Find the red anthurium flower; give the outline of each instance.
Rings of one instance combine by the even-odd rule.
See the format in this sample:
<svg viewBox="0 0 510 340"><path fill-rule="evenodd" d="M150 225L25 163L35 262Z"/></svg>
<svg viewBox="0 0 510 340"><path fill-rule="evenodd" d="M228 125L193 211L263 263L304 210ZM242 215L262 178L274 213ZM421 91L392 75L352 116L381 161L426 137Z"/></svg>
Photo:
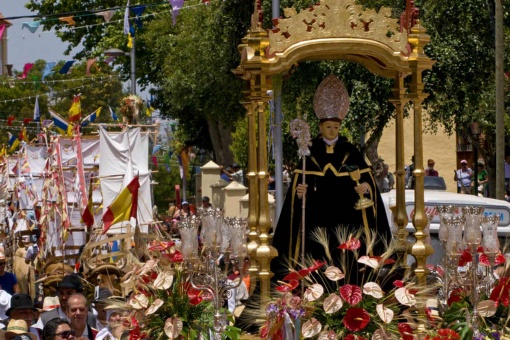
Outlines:
<svg viewBox="0 0 510 340"><path fill-rule="evenodd" d="M203 301L203 298L199 296L197 296L189 300L189 303L193 306L195 306L199 304Z"/></svg>
<svg viewBox="0 0 510 340"><path fill-rule="evenodd" d="M287 283L279 281L283 284L275 288L277 291L285 293L291 291L296 288L299 284L299 281L297 280L289 280L289 282Z"/></svg>
<svg viewBox="0 0 510 340"><path fill-rule="evenodd" d="M483 252L483 247L482 246L478 246L477 249L477 253L483 253L484 251Z"/></svg>
<svg viewBox="0 0 510 340"><path fill-rule="evenodd" d="M339 246L337 247L338 249L355 250L359 249L361 245L361 243L358 239L352 238L350 238L347 242L343 243Z"/></svg>
<svg viewBox="0 0 510 340"><path fill-rule="evenodd" d="M404 281L400 280L395 280L393 283L394 286L398 288L403 288L405 285Z"/></svg>
<svg viewBox="0 0 510 340"><path fill-rule="evenodd" d="M181 253L180 252L176 250L171 256L170 260L175 263L182 262L183 262L183 258Z"/></svg>
<svg viewBox="0 0 510 340"><path fill-rule="evenodd" d="M405 323L399 323L398 326L399 331L403 340L414 340L413 332L411 327L409 324Z"/></svg>
<svg viewBox="0 0 510 340"><path fill-rule="evenodd" d="M296 280L300 280L307 276L310 272L308 268L306 269L302 269L296 272L292 272L286 275L283 279L285 281Z"/></svg>
<svg viewBox="0 0 510 340"><path fill-rule="evenodd" d="M459 334L455 331L451 329L445 328L447 329L442 329L438 330L438 336L437 336L433 339L444 340L460 340L461 338Z"/></svg>
<svg viewBox="0 0 510 340"><path fill-rule="evenodd" d="M479 261L480 263L486 266L490 266L490 263L489 258L485 253L481 255L480 254ZM495 258L495 265L505 263L505 258L503 254L499 253Z"/></svg>
<svg viewBox="0 0 510 340"><path fill-rule="evenodd" d="M498 284L493 290L490 295L490 299L496 302L501 302L504 306L508 307L509 306L510 298L510 278L504 277L505 278L501 278Z"/></svg>
<svg viewBox="0 0 510 340"><path fill-rule="evenodd" d="M362 308L349 308L346 312L345 317L344 315L343 323L347 329L354 332L362 330L367 326L370 321L370 315Z"/></svg>
<svg viewBox="0 0 510 340"><path fill-rule="evenodd" d="M176 244L172 241L166 242L168 241L154 241L148 249L151 251L164 251L175 245Z"/></svg>
<svg viewBox="0 0 510 340"><path fill-rule="evenodd" d="M358 303L362 300L362 292L360 288L360 287L354 285L346 284L347 285L343 285L340 289L340 294L343 300L344 300L349 304L352 306L356 305Z"/></svg>
<svg viewBox="0 0 510 340"><path fill-rule="evenodd" d="M396 262L394 259L386 258L383 264L383 265L387 265L392 264ZM381 259L382 261L382 256L370 256L371 259L376 259L380 265Z"/></svg>
<svg viewBox="0 0 510 340"><path fill-rule="evenodd" d="M318 260L315 260L312 266L308 267L308 271L311 273L312 272L314 272L319 269L326 264L326 261L322 262Z"/></svg>
<svg viewBox="0 0 510 340"><path fill-rule="evenodd" d="M472 261L472 256L469 251L465 250L464 250L461 255L459 259L458 267L459 266L464 266L468 263Z"/></svg>
<svg viewBox="0 0 510 340"><path fill-rule="evenodd" d="M363 337L359 336L353 334L349 334L342 338L345 340L367 340Z"/></svg>
<svg viewBox="0 0 510 340"><path fill-rule="evenodd" d="M449 297L447 301L447 305L450 306L455 302L461 301L463 297L462 294L462 288L456 288L451 292Z"/></svg>

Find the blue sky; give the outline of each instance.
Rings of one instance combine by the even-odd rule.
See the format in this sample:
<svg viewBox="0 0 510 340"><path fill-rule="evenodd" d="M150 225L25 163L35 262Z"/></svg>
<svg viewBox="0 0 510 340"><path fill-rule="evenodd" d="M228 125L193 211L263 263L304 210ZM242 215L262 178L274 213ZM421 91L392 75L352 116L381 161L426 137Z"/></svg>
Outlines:
<svg viewBox="0 0 510 340"><path fill-rule="evenodd" d="M25 63L33 62L39 59L50 61L71 60L71 56L64 55L67 45L59 40L56 36L53 31L44 31L40 28L34 34L25 29L22 30L22 23L26 21L34 21L30 18L11 20L12 25L8 30L8 54L7 63L15 65L12 67L17 70L22 70ZM24 7L25 0L2 0L0 3L0 12L6 17L29 15L34 14Z"/></svg>

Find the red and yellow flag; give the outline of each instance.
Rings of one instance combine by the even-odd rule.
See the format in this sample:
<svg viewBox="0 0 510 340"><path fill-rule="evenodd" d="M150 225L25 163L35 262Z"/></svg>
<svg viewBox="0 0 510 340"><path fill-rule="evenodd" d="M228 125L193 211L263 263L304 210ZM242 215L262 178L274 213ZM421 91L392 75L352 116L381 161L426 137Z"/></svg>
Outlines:
<svg viewBox="0 0 510 340"><path fill-rule="evenodd" d="M104 235L112 225L124 221L129 221L131 217L136 218L137 214L138 190L140 186L138 176L137 176L125 187L109 207L103 217L103 230L102 234Z"/></svg>
<svg viewBox="0 0 510 340"><path fill-rule="evenodd" d="M74 95L73 100L72 106L69 110L69 117L68 121L72 123L72 122L76 122L81 120L81 102L80 95Z"/></svg>

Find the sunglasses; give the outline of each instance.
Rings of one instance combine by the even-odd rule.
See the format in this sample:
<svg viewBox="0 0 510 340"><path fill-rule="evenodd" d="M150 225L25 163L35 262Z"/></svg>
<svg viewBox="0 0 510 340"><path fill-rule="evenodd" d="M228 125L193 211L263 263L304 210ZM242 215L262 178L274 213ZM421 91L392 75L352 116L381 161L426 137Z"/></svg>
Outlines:
<svg viewBox="0 0 510 340"><path fill-rule="evenodd" d="M76 333L74 330L67 330L60 333L56 333L55 335L65 339L69 338L71 336L75 337Z"/></svg>

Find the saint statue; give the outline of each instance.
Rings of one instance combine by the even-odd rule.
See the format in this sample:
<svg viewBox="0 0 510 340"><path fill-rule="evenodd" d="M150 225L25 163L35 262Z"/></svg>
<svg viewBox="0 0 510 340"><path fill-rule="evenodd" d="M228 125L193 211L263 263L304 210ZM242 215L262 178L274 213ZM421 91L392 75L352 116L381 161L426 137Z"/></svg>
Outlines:
<svg viewBox="0 0 510 340"><path fill-rule="evenodd" d="M371 169L358 149L344 137L339 135L341 124L348 111L349 105L348 93L344 85L337 77L330 75L319 85L314 98L314 110L320 121L320 136L312 140L310 155L301 160L294 173L273 238L273 246L278 250L278 257L272 260L271 267L276 279L281 279L289 270L287 264L295 265L304 261L299 257L301 253L302 199L305 194L306 211L305 218L305 256L317 260L328 260L326 253L329 252L334 262L339 260L341 250L336 249L340 244L336 235L338 227L344 235L361 235L360 240L363 246L359 251L359 256L368 255L379 256L386 251L385 245L390 243L391 233L382 200ZM325 228L329 244L328 251L311 236L318 227ZM356 259L352 258L346 264L351 272L349 282L358 282L358 270ZM302 162L306 162L305 167L305 185L302 184L303 168Z"/></svg>

